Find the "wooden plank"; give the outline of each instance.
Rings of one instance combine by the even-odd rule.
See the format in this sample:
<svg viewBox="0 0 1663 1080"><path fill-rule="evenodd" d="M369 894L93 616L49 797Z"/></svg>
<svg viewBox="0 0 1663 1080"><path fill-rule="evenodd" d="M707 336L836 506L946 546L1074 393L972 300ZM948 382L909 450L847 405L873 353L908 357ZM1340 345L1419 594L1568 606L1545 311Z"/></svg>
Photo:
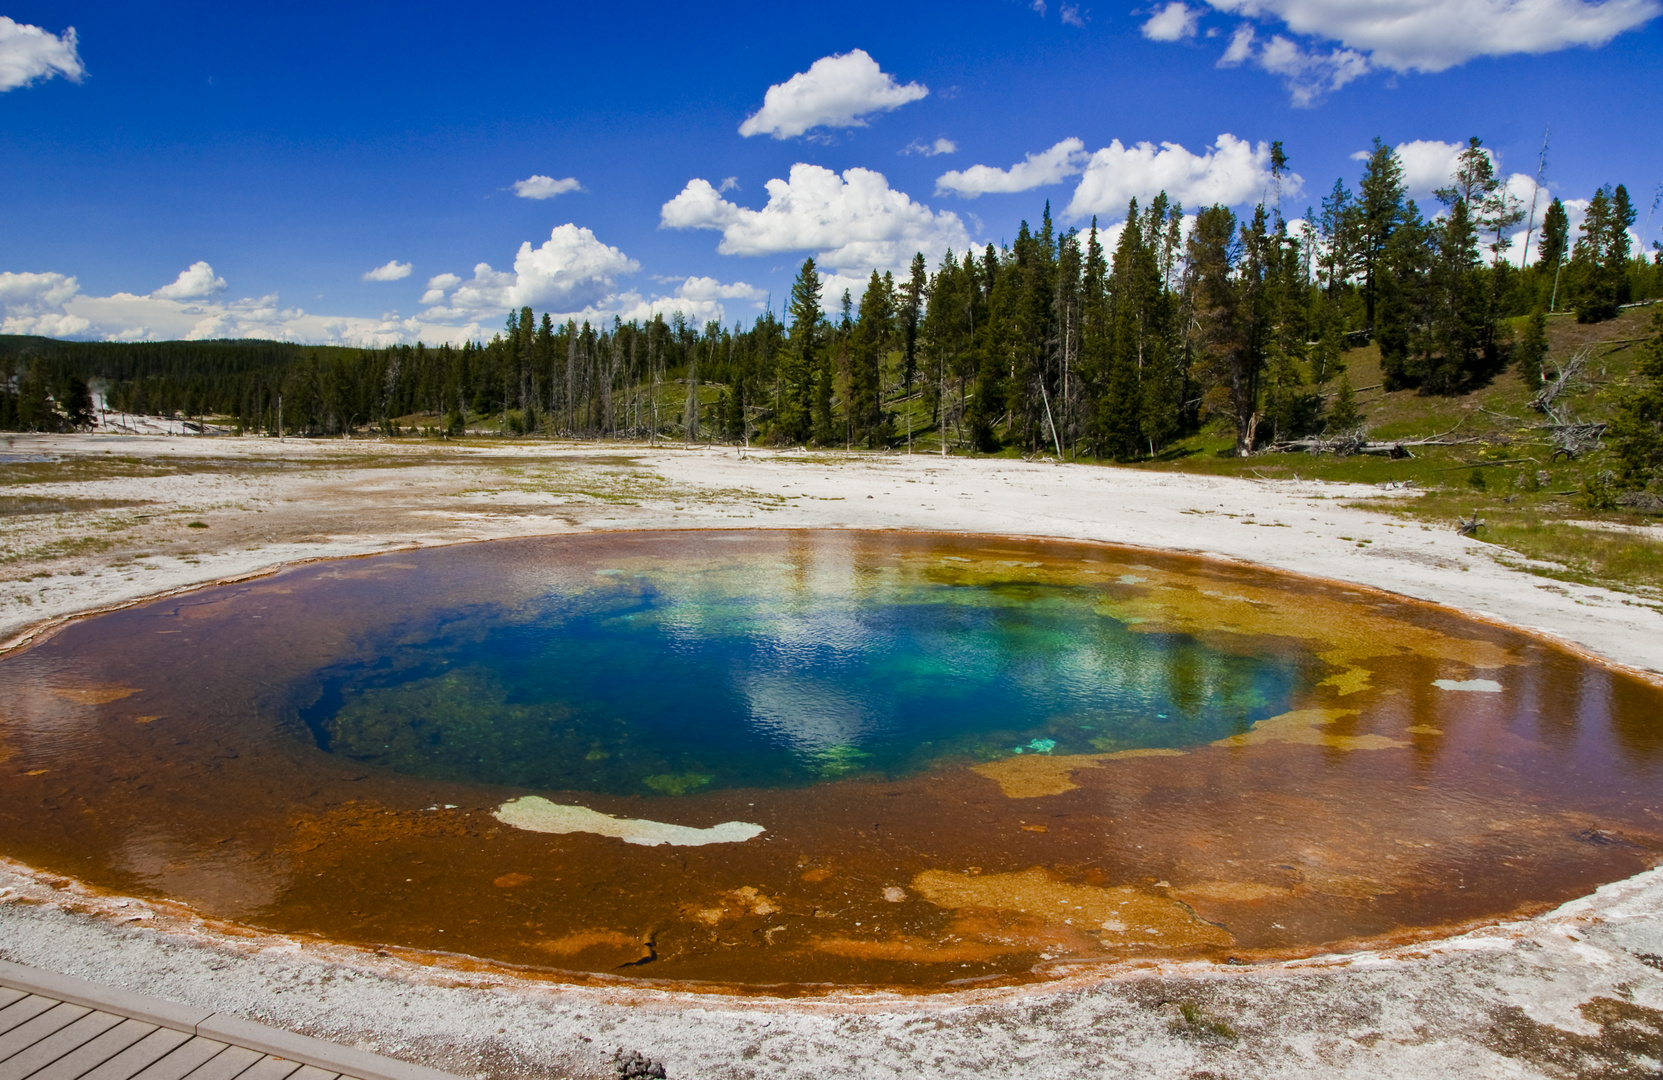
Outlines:
<svg viewBox="0 0 1663 1080"><path fill-rule="evenodd" d="M285 1080L302 1066L298 1062L279 1057L265 1056L240 1075L238 1080Z"/></svg>
<svg viewBox="0 0 1663 1080"><path fill-rule="evenodd" d="M288 1080L339 1080L339 1074L310 1065L304 1065L290 1076Z"/></svg>
<svg viewBox="0 0 1663 1080"><path fill-rule="evenodd" d="M179 1080L228 1047L222 1042L198 1037L189 1040L136 1075L133 1080Z"/></svg>
<svg viewBox="0 0 1663 1080"><path fill-rule="evenodd" d="M67 1054L84 1046L121 1023L122 1018L101 1012L92 1012L43 1039L0 1062L0 1080L23 1080Z"/></svg>
<svg viewBox="0 0 1663 1080"><path fill-rule="evenodd" d="M163 1026L195 1033L196 1025L211 1014L212 1010L185 1005L7 961L0 960L0 984L59 1001L82 1005Z"/></svg>
<svg viewBox="0 0 1663 1080"><path fill-rule="evenodd" d="M19 1025L0 1037L0 1061L4 1061L24 1049L68 1026L92 1011L86 1007L57 1002L53 1007L41 1013L27 1022Z"/></svg>
<svg viewBox="0 0 1663 1080"><path fill-rule="evenodd" d="M192 1039L189 1033L167 1028L157 1028L138 1042L80 1076L78 1080L129 1080ZM50 1080L77 1080L73 1077L54 1077ZM44 1080L40 1076L33 1080Z"/></svg>
<svg viewBox="0 0 1663 1080"><path fill-rule="evenodd" d="M96 1010L158 1026L162 1031L154 1032L79 1077L56 1075L41 1080L181 1080L230 1045L295 1062L300 1066L285 1080L459 1080L455 1076L430 1067L316 1039L242 1019L7 961L0 962L0 1039L64 1003L87 1011ZM36 1031L36 1038L50 1033Z"/></svg>
<svg viewBox="0 0 1663 1080"><path fill-rule="evenodd" d="M59 1004L56 1000L35 995L30 995L0 1011L0 1034L7 1033L12 1029L31 1020Z"/></svg>
<svg viewBox="0 0 1663 1080"><path fill-rule="evenodd" d="M123 1019L120 1023L88 1042L29 1075L27 1080L78 1080L90 1070L101 1065L159 1029L152 1025L139 1020Z"/></svg>
<svg viewBox="0 0 1663 1080"><path fill-rule="evenodd" d="M403 1061L277 1029L239 1018L216 1013L197 1027L198 1033L235 1045L244 1046L363 1080L459 1080L451 1074L419 1064Z"/></svg>
<svg viewBox="0 0 1663 1080"><path fill-rule="evenodd" d="M238 1046L231 1046L189 1074L190 1080L233 1080L264 1056L261 1052Z"/></svg>

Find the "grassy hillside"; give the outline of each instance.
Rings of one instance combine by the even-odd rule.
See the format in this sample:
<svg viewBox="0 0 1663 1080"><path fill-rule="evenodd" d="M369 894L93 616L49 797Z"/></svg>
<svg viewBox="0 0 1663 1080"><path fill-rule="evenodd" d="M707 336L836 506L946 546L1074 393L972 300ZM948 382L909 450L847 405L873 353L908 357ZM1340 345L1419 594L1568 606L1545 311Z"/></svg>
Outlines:
<svg viewBox="0 0 1663 1080"><path fill-rule="evenodd" d="M1637 508L1611 507L1597 494L1600 475L1613 467L1608 450L1595 450L1573 460L1555 456L1550 433L1539 428L1546 418L1528 405L1535 393L1515 367L1466 394L1446 397L1380 390L1379 354L1372 346L1347 352L1345 358L1371 440L1411 440L1442 435L1453 445L1412 448L1413 458L1264 453L1245 459L1231 455L1232 434L1219 428L1192 437L1141 468L1277 479L1315 478L1418 488L1425 493L1415 500L1383 499L1371 505L1382 511L1446 528L1475 513L1487 523L1477 537L1512 552L1519 567L1549 578L1613 586L1656 602L1663 596L1663 517ZM1639 348L1651 334L1652 306L1626 308L1616 320L1583 326L1566 314L1549 319L1548 372L1586 351L1583 377L1573 380L1556 403L1562 414L1586 422L1610 420L1617 396L1632 374Z"/></svg>

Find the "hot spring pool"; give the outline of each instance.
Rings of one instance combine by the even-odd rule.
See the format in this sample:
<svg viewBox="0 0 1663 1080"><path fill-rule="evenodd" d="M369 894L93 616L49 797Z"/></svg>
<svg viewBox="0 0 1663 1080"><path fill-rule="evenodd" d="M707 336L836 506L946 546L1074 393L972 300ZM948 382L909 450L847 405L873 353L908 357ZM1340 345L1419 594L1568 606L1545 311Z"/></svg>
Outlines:
<svg viewBox="0 0 1663 1080"><path fill-rule="evenodd" d="M1078 543L889 532L630 532L510 541L318 564L81 621L0 664L0 854L107 889L179 899L207 915L273 931L543 970L564 978L622 978L733 986L899 985L924 988L1030 977L1135 957L1271 958L1408 938L1544 908L1655 864L1663 847L1663 691L1523 635L1382 595L1204 560Z"/></svg>

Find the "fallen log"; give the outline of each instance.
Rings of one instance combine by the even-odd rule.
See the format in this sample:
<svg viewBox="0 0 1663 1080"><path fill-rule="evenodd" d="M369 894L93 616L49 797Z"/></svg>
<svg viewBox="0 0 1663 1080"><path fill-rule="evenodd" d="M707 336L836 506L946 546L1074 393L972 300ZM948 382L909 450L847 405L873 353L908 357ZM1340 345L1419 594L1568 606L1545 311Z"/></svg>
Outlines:
<svg viewBox="0 0 1663 1080"><path fill-rule="evenodd" d="M1486 445L1485 440L1475 437L1459 439L1434 438L1407 440L1352 442L1311 438L1279 442L1265 448L1265 452L1303 452L1315 454L1332 453L1342 456L1353 454L1384 456L1403 459L1415 457L1412 449L1433 446Z"/></svg>

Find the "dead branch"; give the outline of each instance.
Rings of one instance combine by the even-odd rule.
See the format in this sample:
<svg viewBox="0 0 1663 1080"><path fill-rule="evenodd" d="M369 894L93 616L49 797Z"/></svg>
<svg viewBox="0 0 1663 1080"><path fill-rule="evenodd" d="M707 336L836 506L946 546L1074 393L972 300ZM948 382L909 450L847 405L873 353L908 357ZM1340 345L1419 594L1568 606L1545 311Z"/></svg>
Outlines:
<svg viewBox="0 0 1663 1080"><path fill-rule="evenodd" d="M1530 462L1540 464L1538 459L1531 457L1520 457L1487 461L1468 462L1433 470L1438 473L1456 471L1464 469L1484 468L1494 466L1500 466Z"/></svg>
<svg viewBox="0 0 1663 1080"><path fill-rule="evenodd" d="M1555 362L1556 374L1547 381L1532 399L1529 405L1535 410L1555 418L1554 405L1558 398L1571 388L1574 381L1580 385L1582 371L1591 357L1591 348L1583 348L1562 365Z"/></svg>
<svg viewBox="0 0 1663 1080"><path fill-rule="evenodd" d="M1602 437L1607 428L1606 423L1572 423L1542 425L1552 432L1553 460L1557 460L1562 455L1568 460L1574 460L1589 452L1602 448L1603 442Z"/></svg>

